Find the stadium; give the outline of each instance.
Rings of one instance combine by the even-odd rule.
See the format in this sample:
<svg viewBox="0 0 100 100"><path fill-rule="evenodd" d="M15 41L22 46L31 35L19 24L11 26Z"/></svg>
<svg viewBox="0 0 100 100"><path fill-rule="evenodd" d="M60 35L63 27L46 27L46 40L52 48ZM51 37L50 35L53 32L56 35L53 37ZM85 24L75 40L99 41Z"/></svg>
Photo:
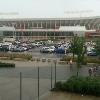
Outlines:
<svg viewBox="0 0 100 100"><path fill-rule="evenodd" d="M21 40L25 41L30 40L34 40L51 39L66 39L66 38L74 36L76 34L80 36L91 37L96 37L100 36L100 18L99 16L95 17L94 16L92 17L82 17L66 18L22 18L4 19L0 19L0 36L4 38L13 38L17 40Z"/></svg>

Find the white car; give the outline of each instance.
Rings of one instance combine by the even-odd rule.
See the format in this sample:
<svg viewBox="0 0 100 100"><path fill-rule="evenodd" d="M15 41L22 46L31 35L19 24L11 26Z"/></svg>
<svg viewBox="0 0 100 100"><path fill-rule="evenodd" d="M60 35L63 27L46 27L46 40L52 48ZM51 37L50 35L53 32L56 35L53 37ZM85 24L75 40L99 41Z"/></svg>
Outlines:
<svg viewBox="0 0 100 100"><path fill-rule="evenodd" d="M49 49L49 50L52 54L55 50L55 47L54 46L50 46Z"/></svg>
<svg viewBox="0 0 100 100"><path fill-rule="evenodd" d="M51 46L52 47L42 47L40 50L40 52L45 53L53 53L55 49L55 48Z"/></svg>
<svg viewBox="0 0 100 100"><path fill-rule="evenodd" d="M32 45L38 47L44 45L42 43L38 42L34 43L32 43Z"/></svg>

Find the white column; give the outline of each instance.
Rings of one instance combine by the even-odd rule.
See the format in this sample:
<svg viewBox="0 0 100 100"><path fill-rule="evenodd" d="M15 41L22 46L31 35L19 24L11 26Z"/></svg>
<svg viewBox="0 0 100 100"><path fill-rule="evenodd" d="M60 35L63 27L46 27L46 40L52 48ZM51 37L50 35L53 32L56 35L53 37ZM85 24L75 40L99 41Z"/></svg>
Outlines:
<svg viewBox="0 0 100 100"><path fill-rule="evenodd" d="M61 25L61 19L60 21L60 27Z"/></svg>
<svg viewBox="0 0 100 100"><path fill-rule="evenodd" d="M30 26L29 22L28 21L28 30Z"/></svg>
<svg viewBox="0 0 100 100"><path fill-rule="evenodd" d="M34 25L32 21L32 27L33 29L33 25Z"/></svg>
<svg viewBox="0 0 100 100"><path fill-rule="evenodd" d="M25 22L23 22L24 30L25 28Z"/></svg>
<svg viewBox="0 0 100 100"><path fill-rule="evenodd" d="M46 23L46 30L47 28L47 21Z"/></svg>
<svg viewBox="0 0 100 100"><path fill-rule="evenodd" d="M50 30L51 28L51 19L50 21Z"/></svg>
<svg viewBox="0 0 100 100"><path fill-rule="evenodd" d="M56 20L55 22L55 30L56 28Z"/></svg>
<svg viewBox="0 0 100 100"><path fill-rule="evenodd" d="M20 27L21 30L21 22L19 27Z"/></svg>
<svg viewBox="0 0 100 100"><path fill-rule="evenodd" d="M37 23L37 29L38 27L38 21Z"/></svg>
<svg viewBox="0 0 100 100"><path fill-rule="evenodd" d="M42 25L42 21L41 24L41 28L43 28Z"/></svg>

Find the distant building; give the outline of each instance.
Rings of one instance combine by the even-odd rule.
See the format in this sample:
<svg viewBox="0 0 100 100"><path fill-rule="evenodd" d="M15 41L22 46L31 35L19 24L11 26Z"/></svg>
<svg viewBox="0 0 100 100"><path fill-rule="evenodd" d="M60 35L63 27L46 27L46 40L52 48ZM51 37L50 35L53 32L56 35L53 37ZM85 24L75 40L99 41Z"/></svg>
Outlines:
<svg viewBox="0 0 100 100"><path fill-rule="evenodd" d="M11 19L0 19L0 35L7 38L12 37L18 40L25 40L23 41L31 40L48 39L66 39L67 37L71 37L75 35L76 33L79 36L100 36L100 17L86 17L80 18L76 17L78 18L27 18Z"/></svg>

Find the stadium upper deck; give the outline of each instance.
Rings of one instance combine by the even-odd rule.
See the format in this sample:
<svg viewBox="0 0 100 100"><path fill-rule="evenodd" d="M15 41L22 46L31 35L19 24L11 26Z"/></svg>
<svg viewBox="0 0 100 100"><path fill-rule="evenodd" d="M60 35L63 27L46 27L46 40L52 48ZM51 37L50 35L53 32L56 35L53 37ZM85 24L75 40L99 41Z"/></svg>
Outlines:
<svg viewBox="0 0 100 100"><path fill-rule="evenodd" d="M86 26L86 29L93 29L97 30L100 29L100 17L98 16L96 17L83 17L79 18L81 17L73 18L25 18L9 19L0 19L0 25L3 26L1 25L9 26L13 26L17 29L29 29L33 28L31 29L37 28L35 29L39 28L42 29L40 28L45 29L56 29L60 27L61 26L74 26L78 25L82 26Z"/></svg>

